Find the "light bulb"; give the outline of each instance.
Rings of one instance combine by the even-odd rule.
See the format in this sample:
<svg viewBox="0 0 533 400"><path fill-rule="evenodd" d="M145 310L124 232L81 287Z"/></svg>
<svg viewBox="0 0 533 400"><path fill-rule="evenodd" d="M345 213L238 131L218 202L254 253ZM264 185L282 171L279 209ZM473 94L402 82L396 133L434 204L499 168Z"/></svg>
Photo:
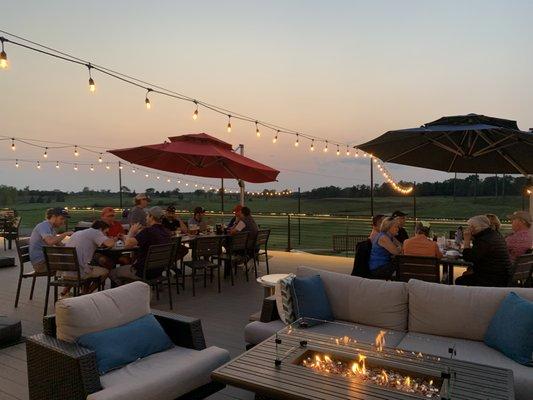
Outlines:
<svg viewBox="0 0 533 400"><path fill-rule="evenodd" d="M56 161L56 167L55 165L56 169L58 169L60 168L59 164L60 163Z"/></svg>
<svg viewBox="0 0 533 400"><path fill-rule="evenodd" d="M328 152L328 143L326 140L325 145L325 146L323 150L324 153Z"/></svg>
<svg viewBox="0 0 533 400"><path fill-rule="evenodd" d="M76 163L74 166L74 170L77 171L78 171L78 166Z"/></svg>
<svg viewBox="0 0 533 400"><path fill-rule="evenodd" d="M151 89L147 89L147 92L145 98L145 103L147 110L150 110L151 109L151 105L150 100L148 97L148 94L153 90Z"/></svg>
<svg viewBox="0 0 533 400"><path fill-rule="evenodd" d="M166 180L168 184L169 183L172 181L169 179Z"/></svg>
<svg viewBox="0 0 533 400"><path fill-rule="evenodd" d="M48 153L47 152L48 148L46 147L44 152L43 157L46 158L48 157Z"/></svg>
<svg viewBox="0 0 533 400"><path fill-rule="evenodd" d="M79 154L77 146L75 146L74 150L74 154L77 158L79 155Z"/></svg>
<svg viewBox="0 0 533 400"><path fill-rule="evenodd" d="M196 189L198 186L197 184L194 185Z"/></svg>
<svg viewBox="0 0 533 400"><path fill-rule="evenodd" d="M149 174L145 174L145 177L148 178L149 178Z"/></svg>
<svg viewBox="0 0 533 400"><path fill-rule="evenodd" d="M189 186L189 184L187 183L185 183L185 186Z"/></svg>
<svg viewBox="0 0 533 400"><path fill-rule="evenodd" d="M12 140L11 147L12 151L15 151L16 150L15 141L13 137Z"/></svg>
<svg viewBox="0 0 533 400"><path fill-rule="evenodd" d="M17 158L15 165L16 168L19 168L19 165L18 160Z"/></svg>
<svg viewBox="0 0 533 400"><path fill-rule="evenodd" d="M136 173L136 169L134 168L132 168L132 173Z"/></svg>
<svg viewBox="0 0 533 400"><path fill-rule="evenodd" d="M199 111L198 108L198 104L196 100L193 101L193 102L196 106L196 108L192 116L192 119L195 120L198 118Z"/></svg>
<svg viewBox="0 0 533 400"><path fill-rule="evenodd" d="M7 69L9 65L8 62L7 55L4 49L4 39L2 38L1 42L1 46L2 50L0 53L0 68L3 69Z"/></svg>
<svg viewBox="0 0 533 400"><path fill-rule="evenodd" d="M310 151L314 152L315 150L314 143L314 139L312 139L312 142L310 147Z"/></svg>
<svg viewBox="0 0 533 400"><path fill-rule="evenodd" d="M160 176L156 176L156 179L159 180L160 178Z"/></svg>
<svg viewBox="0 0 533 400"><path fill-rule="evenodd" d="M278 139L279 129L276 133L276 134L272 141L274 143L276 143Z"/></svg>
<svg viewBox="0 0 533 400"><path fill-rule="evenodd" d="M336 155L339 156L340 154L340 150L338 145L337 148Z"/></svg>
<svg viewBox="0 0 533 400"><path fill-rule="evenodd" d="M299 145L299 136L297 133L296 138L296 140L294 144L295 147L298 147Z"/></svg>
<svg viewBox="0 0 533 400"><path fill-rule="evenodd" d="M89 79L89 90L92 94L93 93L97 90L96 89L95 83L92 77L90 78Z"/></svg>
<svg viewBox="0 0 533 400"><path fill-rule="evenodd" d="M99 163L102 163L103 162L101 154L100 153L98 160Z"/></svg>
<svg viewBox="0 0 533 400"><path fill-rule="evenodd" d="M110 170L110 168L109 164L106 164L106 168L105 166L106 170Z"/></svg>
<svg viewBox="0 0 533 400"><path fill-rule="evenodd" d="M90 170L91 172L94 171L94 167L91 163Z"/></svg>
<svg viewBox="0 0 533 400"><path fill-rule="evenodd" d="M37 169L41 169L41 166L39 160L37 163Z"/></svg>
<svg viewBox="0 0 533 400"><path fill-rule="evenodd" d="M123 165L119 162L119 169L122 170L123 169Z"/></svg>
<svg viewBox="0 0 533 400"><path fill-rule="evenodd" d="M231 115L228 115L228 119L227 130L228 133L231 133L232 128L231 123Z"/></svg>
<svg viewBox="0 0 533 400"><path fill-rule="evenodd" d="M177 183L180 184L182 182L179 180L177 180Z"/></svg>
<svg viewBox="0 0 533 400"><path fill-rule="evenodd" d="M346 156L350 156L350 151L348 146L347 145L346 152Z"/></svg>
<svg viewBox="0 0 533 400"><path fill-rule="evenodd" d="M257 120L255 123L256 129L256 136L259 138L261 135L258 124Z"/></svg>

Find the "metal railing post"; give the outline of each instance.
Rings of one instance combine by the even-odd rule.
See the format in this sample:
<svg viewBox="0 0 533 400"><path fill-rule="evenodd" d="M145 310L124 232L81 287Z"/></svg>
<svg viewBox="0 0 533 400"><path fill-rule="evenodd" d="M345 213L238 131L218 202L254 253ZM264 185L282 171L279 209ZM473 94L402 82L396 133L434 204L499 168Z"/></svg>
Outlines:
<svg viewBox="0 0 533 400"><path fill-rule="evenodd" d="M287 236L287 247L286 251L289 252L291 251L291 219L290 214L287 214Z"/></svg>

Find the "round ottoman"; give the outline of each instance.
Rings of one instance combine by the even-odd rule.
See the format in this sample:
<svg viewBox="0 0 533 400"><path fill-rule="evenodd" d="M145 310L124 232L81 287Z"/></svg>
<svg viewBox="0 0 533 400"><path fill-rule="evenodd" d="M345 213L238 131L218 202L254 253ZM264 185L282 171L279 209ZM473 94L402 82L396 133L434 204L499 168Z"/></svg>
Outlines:
<svg viewBox="0 0 533 400"><path fill-rule="evenodd" d="M0 316L0 347L15 343L20 341L22 332L21 329L21 322L22 321L6 317Z"/></svg>

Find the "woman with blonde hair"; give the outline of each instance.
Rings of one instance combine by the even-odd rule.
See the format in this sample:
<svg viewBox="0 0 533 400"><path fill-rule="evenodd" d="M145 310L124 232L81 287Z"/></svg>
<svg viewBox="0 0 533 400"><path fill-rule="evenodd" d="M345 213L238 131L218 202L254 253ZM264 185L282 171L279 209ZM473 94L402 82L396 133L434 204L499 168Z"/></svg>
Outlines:
<svg viewBox="0 0 533 400"><path fill-rule="evenodd" d="M370 276L381 279L390 279L395 271L395 265L393 264L392 257L401 253L401 245L395 238L400 227L399 221L393 217L386 217L381 221L380 231L372 240L372 246L369 263Z"/></svg>
<svg viewBox="0 0 533 400"><path fill-rule="evenodd" d="M500 233L501 223L498 217L494 214L486 214L486 217L489 219L490 223L490 227L495 231Z"/></svg>

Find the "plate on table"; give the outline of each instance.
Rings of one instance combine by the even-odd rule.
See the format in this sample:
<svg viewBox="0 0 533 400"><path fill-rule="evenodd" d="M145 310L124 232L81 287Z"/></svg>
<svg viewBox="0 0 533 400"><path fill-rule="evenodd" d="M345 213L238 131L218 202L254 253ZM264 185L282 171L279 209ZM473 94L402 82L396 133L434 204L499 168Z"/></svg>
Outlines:
<svg viewBox="0 0 533 400"><path fill-rule="evenodd" d="M459 251L455 250L451 249L453 250L448 250L445 252L445 256L447 257L454 258L459 258L461 257L461 253Z"/></svg>

